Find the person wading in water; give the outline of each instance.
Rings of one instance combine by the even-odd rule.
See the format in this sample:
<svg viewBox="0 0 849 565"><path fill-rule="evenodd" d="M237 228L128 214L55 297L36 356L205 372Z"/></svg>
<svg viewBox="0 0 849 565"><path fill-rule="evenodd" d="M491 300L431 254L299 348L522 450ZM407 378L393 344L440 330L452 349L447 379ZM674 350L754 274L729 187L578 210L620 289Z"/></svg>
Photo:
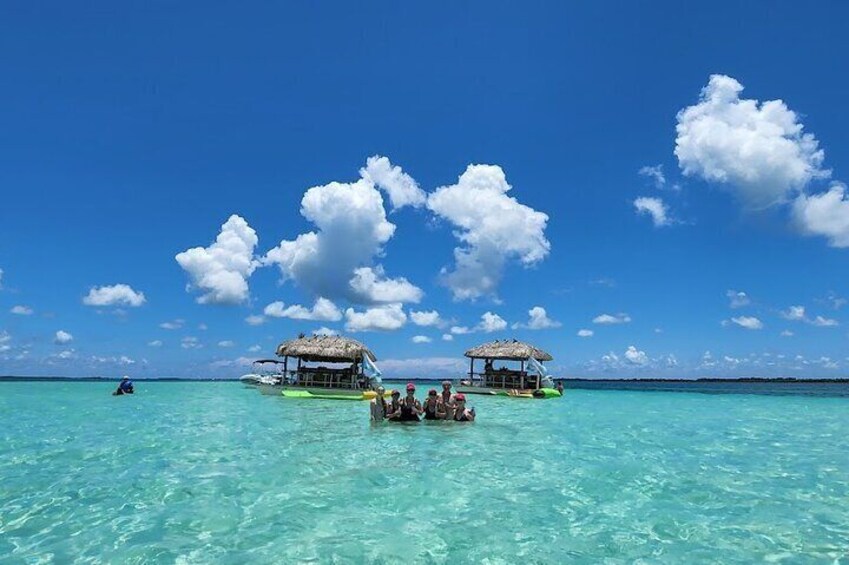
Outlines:
<svg viewBox="0 0 849 565"><path fill-rule="evenodd" d="M407 395L399 404L397 411L390 414L389 419L400 421L420 421L419 417L423 412L421 404L415 397L416 386L412 383L408 383L406 387Z"/></svg>
<svg viewBox="0 0 849 565"><path fill-rule="evenodd" d="M385 389L383 386L379 386L376 391L377 395L374 399L371 400L370 407L370 418L372 422L382 422L388 415L389 411L389 407L384 397Z"/></svg>

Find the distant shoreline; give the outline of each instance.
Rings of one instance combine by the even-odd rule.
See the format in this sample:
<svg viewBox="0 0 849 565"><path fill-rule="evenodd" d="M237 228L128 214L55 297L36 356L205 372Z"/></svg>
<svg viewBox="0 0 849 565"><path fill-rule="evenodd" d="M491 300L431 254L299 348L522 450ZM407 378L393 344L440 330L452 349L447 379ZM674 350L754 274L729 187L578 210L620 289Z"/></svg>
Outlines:
<svg viewBox="0 0 849 565"><path fill-rule="evenodd" d="M121 380L121 377L72 377L50 376L17 376L5 375L0 377L0 382L107 382L116 383ZM157 377L141 378L133 377L132 380L138 382L239 382L239 377L227 378L220 378L200 377L196 378L178 377Z"/></svg>
<svg viewBox="0 0 849 565"><path fill-rule="evenodd" d="M849 378L838 378L748 377L729 378L713 377L703 377L694 379L676 378L625 378L621 379L601 378L597 379L589 378L569 378L555 379L567 385L571 383L719 383L761 383L786 384L801 383L809 384L822 383L849 383ZM4 375L0 377L0 382L117 382L121 377L100 377L24 376ZM133 380L139 382L239 382L239 377L152 377L140 378L134 377ZM402 382L437 383L445 379L439 378L384 378L388 382Z"/></svg>

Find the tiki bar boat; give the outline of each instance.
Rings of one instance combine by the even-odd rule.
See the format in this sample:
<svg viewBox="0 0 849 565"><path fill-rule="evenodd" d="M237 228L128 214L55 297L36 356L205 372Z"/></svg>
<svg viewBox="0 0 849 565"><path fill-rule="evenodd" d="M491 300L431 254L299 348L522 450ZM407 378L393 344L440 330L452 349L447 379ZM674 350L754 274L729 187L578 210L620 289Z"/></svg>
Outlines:
<svg viewBox="0 0 849 565"><path fill-rule="evenodd" d="M376 356L364 345L356 340L339 336L315 336L307 337L303 336L281 343L277 349L277 356L283 358L280 382L273 384L259 384L262 394L301 398L325 398L355 400L369 400L376 395L375 390L380 383L380 372L375 364Z"/></svg>
<svg viewBox="0 0 849 565"><path fill-rule="evenodd" d="M455 390L468 394L486 394L530 398L548 398L561 396L554 383L542 363L554 359L551 355L529 344L514 340L497 340L472 348L464 353L470 360L468 377L461 380ZM476 370L476 361L483 361L483 367ZM503 364L496 368L495 362L510 362L510 366Z"/></svg>

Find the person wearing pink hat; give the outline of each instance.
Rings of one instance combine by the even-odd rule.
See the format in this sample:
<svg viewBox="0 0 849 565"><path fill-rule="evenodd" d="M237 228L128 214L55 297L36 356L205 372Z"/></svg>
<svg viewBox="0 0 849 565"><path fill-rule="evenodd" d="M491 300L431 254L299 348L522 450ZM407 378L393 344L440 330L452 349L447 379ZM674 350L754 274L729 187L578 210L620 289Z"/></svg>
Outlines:
<svg viewBox="0 0 849 565"><path fill-rule="evenodd" d="M453 417L453 421L464 422L471 422L475 420L475 412L474 408L468 409L465 403L465 395L461 393L457 393L454 397L455 407Z"/></svg>
<svg viewBox="0 0 849 565"><path fill-rule="evenodd" d="M411 382L406 385L407 396L400 401L397 415L394 419L398 421L420 421L420 416L424 413L420 402L415 397L416 388L414 383Z"/></svg>

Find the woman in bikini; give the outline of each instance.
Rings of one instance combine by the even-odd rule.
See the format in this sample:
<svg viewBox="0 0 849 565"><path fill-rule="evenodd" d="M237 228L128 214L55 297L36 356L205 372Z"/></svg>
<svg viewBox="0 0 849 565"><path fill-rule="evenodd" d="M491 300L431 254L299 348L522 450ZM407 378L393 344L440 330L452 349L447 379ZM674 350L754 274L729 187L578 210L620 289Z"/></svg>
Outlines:
<svg viewBox="0 0 849 565"><path fill-rule="evenodd" d="M436 389L430 389L427 397L423 405L424 417L425 420L436 420L444 418L444 410L442 416L439 415L440 409L440 401Z"/></svg>
<svg viewBox="0 0 849 565"><path fill-rule="evenodd" d="M465 397L463 393L459 393L454 396L455 406L453 417L453 420L459 422L471 422L475 420L475 408L467 409L465 403Z"/></svg>
<svg viewBox="0 0 849 565"><path fill-rule="evenodd" d="M386 419L396 421L400 418L401 414L400 392L396 390L391 390L391 400L389 404L387 410Z"/></svg>
<svg viewBox="0 0 849 565"><path fill-rule="evenodd" d="M420 421L420 416L423 412L421 404L415 397L416 386L412 383L408 383L406 387L407 394L405 398L401 401L399 410L401 415L397 418L400 421Z"/></svg>

